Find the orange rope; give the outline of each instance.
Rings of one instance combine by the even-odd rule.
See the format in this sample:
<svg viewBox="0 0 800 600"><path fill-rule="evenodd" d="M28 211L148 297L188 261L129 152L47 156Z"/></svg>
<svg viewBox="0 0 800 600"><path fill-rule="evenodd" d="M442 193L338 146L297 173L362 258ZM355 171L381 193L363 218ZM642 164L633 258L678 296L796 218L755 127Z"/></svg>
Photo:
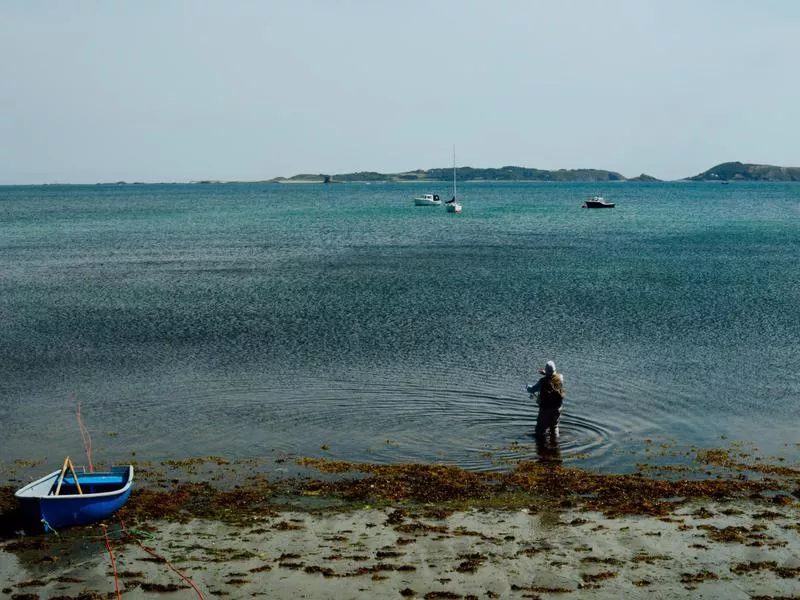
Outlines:
<svg viewBox="0 0 800 600"><path fill-rule="evenodd" d="M116 591L118 599L121 600L121 596L119 582L117 572L115 555L113 554L108 537L106 524L102 524L104 535L105 543L106 547L111 559L115 582Z"/></svg>
<svg viewBox="0 0 800 600"><path fill-rule="evenodd" d="M85 451L86 451L89 470L89 472L94 472L94 469L91 456L92 450L91 436L89 430L84 424L81 417L81 404L78 399L76 407L76 415Z"/></svg>
<svg viewBox="0 0 800 600"><path fill-rule="evenodd" d="M172 563L152 549L146 546L139 540L128 532L123 521L120 518L120 523L124 533L130 537L145 551L164 563L177 574L189 585L194 589L200 599L201 600L205 600L202 593L193 581L176 567Z"/></svg>

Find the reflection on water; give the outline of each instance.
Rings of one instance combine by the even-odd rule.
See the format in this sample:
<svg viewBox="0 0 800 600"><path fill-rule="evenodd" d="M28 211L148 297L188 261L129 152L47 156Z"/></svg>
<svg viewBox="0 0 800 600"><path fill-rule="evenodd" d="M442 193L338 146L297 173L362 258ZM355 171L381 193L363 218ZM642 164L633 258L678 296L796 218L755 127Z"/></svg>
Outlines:
<svg viewBox="0 0 800 600"><path fill-rule="evenodd" d="M560 441L558 437L551 435L545 436L536 436L536 450L540 462L551 464L561 464L562 460L561 453Z"/></svg>

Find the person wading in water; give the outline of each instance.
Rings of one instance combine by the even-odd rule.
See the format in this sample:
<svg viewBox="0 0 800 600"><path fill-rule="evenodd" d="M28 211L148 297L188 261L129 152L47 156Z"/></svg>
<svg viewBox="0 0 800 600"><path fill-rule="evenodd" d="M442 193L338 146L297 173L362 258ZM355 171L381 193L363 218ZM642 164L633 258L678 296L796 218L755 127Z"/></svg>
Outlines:
<svg viewBox="0 0 800 600"><path fill-rule="evenodd" d="M536 383L527 385L526 389L532 398L538 393L536 400L539 407L535 432L536 438L542 438L549 429L553 437L559 437L559 424L565 392L563 384L563 375L557 372L553 361L548 361L544 369L540 369L539 373L543 375Z"/></svg>

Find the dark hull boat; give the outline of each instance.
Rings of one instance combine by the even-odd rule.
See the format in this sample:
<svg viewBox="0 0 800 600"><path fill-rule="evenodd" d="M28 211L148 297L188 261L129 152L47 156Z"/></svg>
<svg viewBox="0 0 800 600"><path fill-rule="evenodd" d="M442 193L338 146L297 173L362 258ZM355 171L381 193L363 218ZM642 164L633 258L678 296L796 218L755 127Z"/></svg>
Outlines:
<svg viewBox="0 0 800 600"><path fill-rule="evenodd" d="M616 203L610 203L605 201L602 197L598 196L594 196L583 203L582 208L614 208Z"/></svg>

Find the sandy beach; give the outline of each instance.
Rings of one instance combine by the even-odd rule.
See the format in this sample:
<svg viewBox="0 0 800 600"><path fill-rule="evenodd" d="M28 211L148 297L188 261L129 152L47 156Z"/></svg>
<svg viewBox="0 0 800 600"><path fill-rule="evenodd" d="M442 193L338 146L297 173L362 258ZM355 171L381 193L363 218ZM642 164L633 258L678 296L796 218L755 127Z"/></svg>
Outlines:
<svg viewBox="0 0 800 600"><path fill-rule="evenodd" d="M115 522L107 526L121 591L127 599L163 594L167 597L376 598L611 598L615 597L792 598L800 595L800 525L797 511L741 501L737 503L688 505L670 518L627 517L610 519L600 514L577 511L474 509L439 515L438 511L374 508L331 513L284 511L254 516L250 526L233 526L198 518L185 523L155 522L148 532L135 530L129 538ZM3 593L19 598L114 597L116 588L113 569L101 526L51 537L45 547L28 549L15 556L6 545L0 563ZM169 567L161 558L169 560L188 580Z"/></svg>
<svg viewBox="0 0 800 600"><path fill-rule="evenodd" d="M141 490L115 517L104 524L33 535L8 530L0 550L0 591L9 598L114 598L118 593L126 598L441 598L763 598L800 598L800 511L795 493L768 492L777 482L657 482L635 477L599 477L541 465L516 470L488 495L481 487L482 476L442 467L372 467L364 477L296 483L292 496L276 495L274 485L242 487L225 493L199 483L168 490ZM428 492L440 498L443 489L448 498L426 503L421 496ZM519 485L521 473L534 483L522 494ZM655 489L659 496L683 490L685 495L652 499ZM592 485L595 491L576 493L581 485ZM780 485L792 489L797 480L789 479Z"/></svg>

